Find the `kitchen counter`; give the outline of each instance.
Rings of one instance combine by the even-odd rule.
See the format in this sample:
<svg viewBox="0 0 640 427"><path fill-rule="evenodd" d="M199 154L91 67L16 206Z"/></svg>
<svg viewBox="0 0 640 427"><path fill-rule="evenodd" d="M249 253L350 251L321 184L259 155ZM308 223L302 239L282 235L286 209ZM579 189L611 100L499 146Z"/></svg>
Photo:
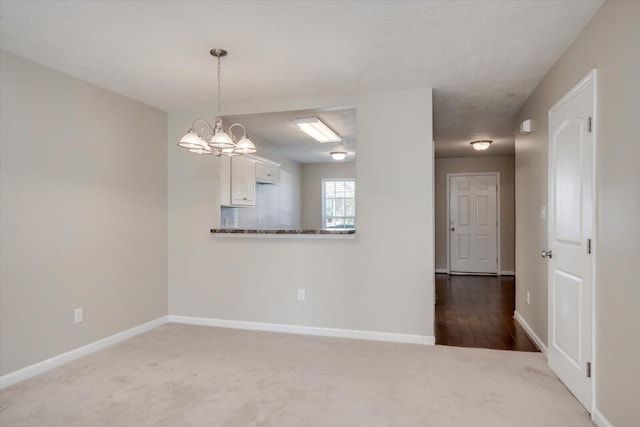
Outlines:
<svg viewBox="0 0 640 427"><path fill-rule="evenodd" d="M260 230L256 229L210 229L211 233L219 236L256 237L354 237L356 230L352 229L342 230L302 230L280 229L264 229Z"/></svg>
<svg viewBox="0 0 640 427"><path fill-rule="evenodd" d="M211 233L218 234L216 233L247 234L307 234L320 235L324 234L329 235L344 235L355 234L355 230L351 229L347 230L289 230L271 229L262 230L252 229L211 229Z"/></svg>

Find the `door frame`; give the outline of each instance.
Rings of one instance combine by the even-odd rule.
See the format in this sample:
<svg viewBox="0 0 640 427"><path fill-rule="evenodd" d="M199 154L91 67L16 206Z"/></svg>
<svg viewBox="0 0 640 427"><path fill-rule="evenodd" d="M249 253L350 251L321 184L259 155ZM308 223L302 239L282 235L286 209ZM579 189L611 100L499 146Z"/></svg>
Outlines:
<svg viewBox="0 0 640 427"><path fill-rule="evenodd" d="M500 172L471 172L467 173L446 173L446 224L447 262L447 274L451 274L451 266L450 241L451 237L450 216L450 182L452 177L461 176L496 176L496 181L497 193L496 200L497 232L496 236L497 242L496 248L497 254L497 275L501 276L501 209L500 194L501 190L500 177ZM475 273L479 275L483 273Z"/></svg>
<svg viewBox="0 0 640 427"><path fill-rule="evenodd" d="M593 115L591 121L593 138L592 157L592 173L591 177L592 197L593 201L591 214L593 219L592 223L591 270L592 275L591 292L591 311L592 315L591 322L591 408L586 408L590 413L593 420L597 402L596 387L597 378L596 329L597 304L596 295L597 280L596 271L596 263L598 252L598 198L596 181L597 173L598 97L598 86L597 69L593 69L555 103L548 111L547 123L550 124L551 115L558 107L571 99L589 83L593 81ZM550 170L552 151L550 147L551 136L549 127L547 134L547 146L548 150L547 159L547 206L550 207L552 202L552 192L551 169ZM548 337L551 337L552 318L551 295L551 282L549 278L549 268L547 264L547 307L548 311L547 326ZM547 245L549 249L549 230L547 221ZM548 209L550 215L552 209Z"/></svg>

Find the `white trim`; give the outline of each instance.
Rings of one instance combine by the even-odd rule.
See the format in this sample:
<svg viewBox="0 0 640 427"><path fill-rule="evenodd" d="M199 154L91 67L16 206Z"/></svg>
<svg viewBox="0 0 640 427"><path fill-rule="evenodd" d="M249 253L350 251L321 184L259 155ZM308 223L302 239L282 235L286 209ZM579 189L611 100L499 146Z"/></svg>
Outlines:
<svg viewBox="0 0 640 427"><path fill-rule="evenodd" d="M592 414L592 421L599 427L613 427L613 424L609 422L603 414L594 406Z"/></svg>
<svg viewBox="0 0 640 427"><path fill-rule="evenodd" d="M593 110L592 125L593 141L592 172L593 222L592 263L592 355L591 359L592 367L592 413L597 412L601 420L611 426L607 419L597 409L596 390L597 376L598 372L596 356L596 345L597 331L596 324L597 308L596 291L597 281L596 268L598 252L598 241L595 237L599 235L598 226L598 205L599 201L598 197L597 172L597 143L598 139L597 135L598 129L598 76L597 69L593 69L590 74L585 79L592 78L594 87L593 92Z"/></svg>
<svg viewBox="0 0 640 427"><path fill-rule="evenodd" d="M169 322L206 326L247 330L277 332L319 336L359 339L366 340L416 344L427 345L435 345L435 336L415 335L383 332L352 330L307 326L280 324L245 321L173 315L168 315Z"/></svg>
<svg viewBox="0 0 640 427"><path fill-rule="evenodd" d="M4 375L0 377L0 389L14 384L70 362L84 356L148 331L168 322L168 316L164 316L156 319L91 343L26 367Z"/></svg>
<svg viewBox="0 0 640 427"><path fill-rule="evenodd" d="M322 230L327 230L326 223L327 219L326 210L326 184L331 182L335 183L342 182L346 183L349 182L353 183L354 193L353 201L355 205L356 197L356 189L355 178L343 178L321 178L321 194L322 200L321 204L322 214ZM355 206L356 211L354 211L354 216L331 217L333 218L342 219L346 222L347 219L353 219L354 223L354 230L357 225L356 222L356 216L357 206ZM346 187L345 189L345 195L341 198L344 200L350 199L350 197L346 197ZM336 197L332 198L336 200ZM346 206L345 208L345 214L346 212Z"/></svg>
<svg viewBox="0 0 640 427"><path fill-rule="evenodd" d="M450 275L467 276L481 276L496 277L499 275L496 273L492 273L472 272L458 272L453 271L449 272Z"/></svg>
<svg viewBox="0 0 640 427"><path fill-rule="evenodd" d="M436 274L448 274L449 272L447 268L436 268L435 271Z"/></svg>
<svg viewBox="0 0 640 427"><path fill-rule="evenodd" d="M513 317L516 322L524 329L526 334L527 334L546 357L548 351L547 347L530 326L516 310Z"/></svg>
<svg viewBox="0 0 640 427"><path fill-rule="evenodd" d="M500 272L500 275L507 276L515 276L515 271L508 271L504 270Z"/></svg>
<svg viewBox="0 0 640 427"><path fill-rule="evenodd" d="M597 311L596 302L596 295L597 277L596 264L598 253L598 239L595 237L599 235L598 228L598 204L597 167L597 151L598 113L598 85L597 70L593 69L584 79L586 81L593 79L593 105L592 128L593 139L592 158L592 194L593 200L592 213L593 217L592 232L593 239L592 246L592 309L591 313L592 319L592 353L591 357L592 371L592 414L597 411L602 421L606 421L610 425L608 421L596 408L596 387L598 370L596 356L596 315Z"/></svg>
<svg viewBox="0 0 640 427"><path fill-rule="evenodd" d="M447 273L451 273L450 244L451 237L450 216L450 183L451 177L462 176L496 176L496 182L497 192L496 197L497 239L496 251L497 259L496 273L488 273L491 274L500 274L501 270L501 223L501 181L500 172L471 172L467 173L446 173L446 218L447 236L446 240L447 246ZM458 274L475 274L472 272L461 272Z"/></svg>
<svg viewBox="0 0 640 427"><path fill-rule="evenodd" d="M265 158L254 154L246 154L245 156L253 159L259 162L272 165L278 167L282 166L281 165L281 164L270 159Z"/></svg>
<svg viewBox="0 0 640 427"><path fill-rule="evenodd" d="M450 267L451 263L450 258L450 238L451 240L450 231L450 177L448 173L446 176L446 255L447 265L446 269L448 275L450 272ZM435 239L435 230L434 232L434 241ZM435 210L435 202L434 204L434 212ZM434 325L435 323L435 317L434 319ZM435 218L435 212L434 215Z"/></svg>
<svg viewBox="0 0 640 427"><path fill-rule="evenodd" d="M435 245L436 227L435 223L436 211L436 191L435 178L436 174L435 167L435 140L432 139L431 162L431 188L432 192L431 209L432 216L431 227L431 231L433 238L432 246L433 252L433 256L428 260L428 265L434 267L434 273L436 273L435 264L435 258L436 254ZM431 281L432 288L433 314L434 312L433 321L434 332L435 330L435 308L437 304L436 278L434 274Z"/></svg>

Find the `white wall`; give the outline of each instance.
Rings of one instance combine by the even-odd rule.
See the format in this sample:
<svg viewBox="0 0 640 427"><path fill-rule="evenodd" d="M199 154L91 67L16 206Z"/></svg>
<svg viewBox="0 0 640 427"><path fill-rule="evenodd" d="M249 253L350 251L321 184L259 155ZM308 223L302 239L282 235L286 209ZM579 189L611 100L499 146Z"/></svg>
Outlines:
<svg viewBox="0 0 640 427"><path fill-rule="evenodd" d="M354 240L273 239L213 237L208 230L220 220L217 210L217 167L214 159L193 155L176 147L176 142L189 126L193 118L211 114L204 109L169 113L168 151L169 163L169 297L171 314L215 318L413 334L433 336L433 237L432 98L431 89L403 92L383 93L338 100L305 100L259 106L235 106L235 114L290 110L341 105L355 105L357 109L357 141L368 141L358 146L357 181L358 231ZM307 288L307 300L303 303L296 300L297 288ZM404 144L413 155L407 155L405 150L388 150L392 144ZM398 217L399 207L404 215Z"/></svg>
<svg viewBox="0 0 640 427"><path fill-rule="evenodd" d="M511 272L515 271L515 230L514 191L515 187L514 172L514 156L485 156L477 157L439 158L435 159L435 269L447 270L447 223L446 219L447 209L446 180L447 173L500 172L500 209L501 219L500 223L501 229L500 237L501 243L501 271Z"/></svg>
<svg viewBox="0 0 640 427"><path fill-rule="evenodd" d="M331 163L324 163L302 164L302 229L322 229L322 178L355 178L356 174L355 162L335 162ZM357 213L358 207L356 204L356 228L357 226ZM356 194L358 191L358 186L356 181Z"/></svg>
<svg viewBox="0 0 640 427"><path fill-rule="evenodd" d="M640 394L640 284L636 264L640 258L639 196L640 180L640 147L637 128L640 106L640 2L607 1L550 71L517 115L514 125L517 129L523 119L533 119L536 126L535 133L516 136L516 260L517 282L516 308L543 341L547 342L547 264L540 256L540 251L546 248L547 236L546 222L539 218L540 207L547 204L548 109L594 68L598 69L596 144L596 178L597 200L596 233L594 244L596 263L596 339L594 369L596 380L596 408L615 426L636 426L640 417L638 401ZM531 304L526 304L525 291L531 291Z"/></svg>
<svg viewBox="0 0 640 427"><path fill-rule="evenodd" d="M167 210L166 197L167 167L165 146L167 121L166 113L2 51L0 58L1 195L0 238L0 373L5 374L167 314ZM84 307L84 322L74 325L73 309Z"/></svg>

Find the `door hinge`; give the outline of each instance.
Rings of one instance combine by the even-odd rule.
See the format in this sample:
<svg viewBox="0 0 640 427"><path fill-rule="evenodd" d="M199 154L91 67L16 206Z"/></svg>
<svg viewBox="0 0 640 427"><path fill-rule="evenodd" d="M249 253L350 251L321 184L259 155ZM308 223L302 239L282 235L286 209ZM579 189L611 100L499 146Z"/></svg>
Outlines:
<svg viewBox="0 0 640 427"><path fill-rule="evenodd" d="M592 250L592 246L591 242L592 243L591 239L587 239L587 253L590 254L591 254Z"/></svg>
<svg viewBox="0 0 640 427"><path fill-rule="evenodd" d="M586 365L586 376L587 378L591 378L591 362L587 362Z"/></svg>
<svg viewBox="0 0 640 427"><path fill-rule="evenodd" d="M587 128L588 132L592 132L592 117L588 117L587 126Z"/></svg>

